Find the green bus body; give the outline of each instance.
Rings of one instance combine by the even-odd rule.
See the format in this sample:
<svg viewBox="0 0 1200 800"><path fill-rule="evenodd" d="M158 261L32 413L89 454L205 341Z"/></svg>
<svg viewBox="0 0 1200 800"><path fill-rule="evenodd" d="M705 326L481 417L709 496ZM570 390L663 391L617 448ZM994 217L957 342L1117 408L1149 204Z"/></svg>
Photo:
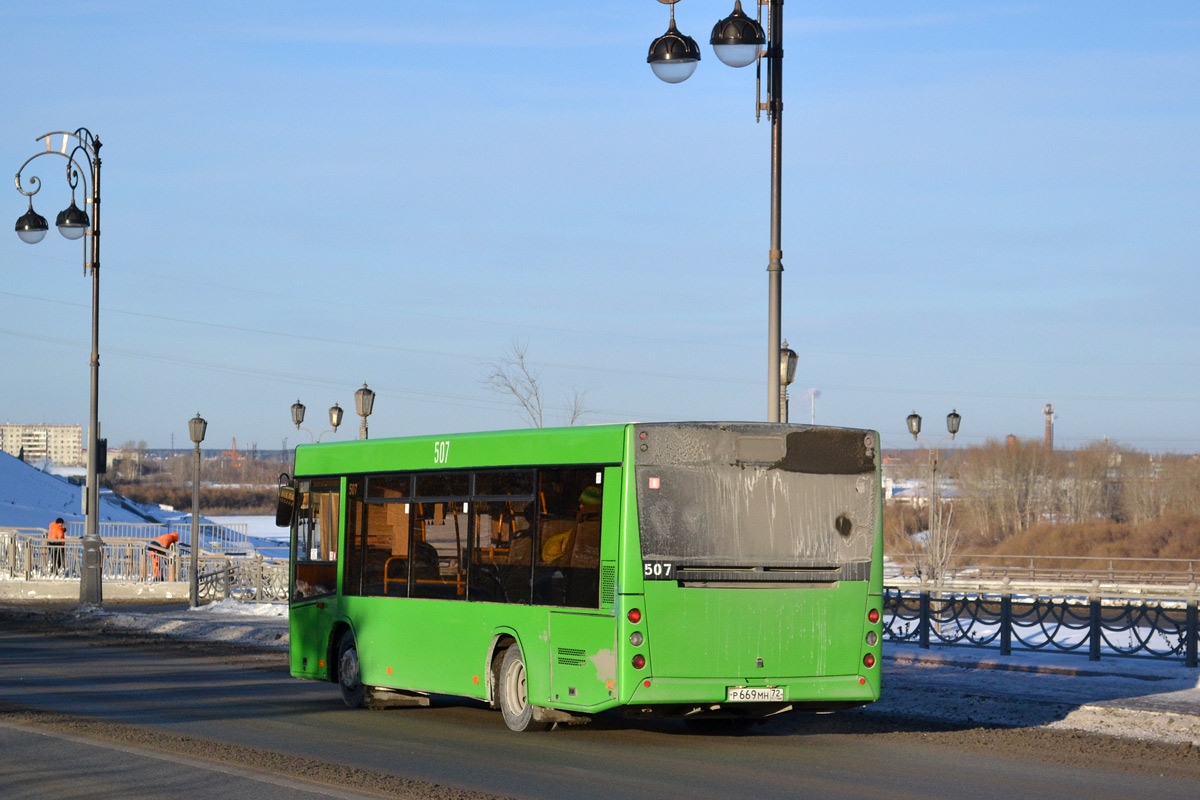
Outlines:
<svg viewBox="0 0 1200 800"><path fill-rule="evenodd" d="M882 594L882 535L878 435L870 431L767 423L667 423L490 432L305 445L297 447L294 483L297 510L292 520L290 670L296 678L339 681L339 647L352 636L362 683L369 691L459 695L497 704L502 653L515 644L524 660L523 685L534 719L552 722L620 707L628 716L699 715L748 719L791 709L829 710L865 704L879 698ZM439 560L423 554L439 536ZM466 487L440 495L434 486Z"/></svg>

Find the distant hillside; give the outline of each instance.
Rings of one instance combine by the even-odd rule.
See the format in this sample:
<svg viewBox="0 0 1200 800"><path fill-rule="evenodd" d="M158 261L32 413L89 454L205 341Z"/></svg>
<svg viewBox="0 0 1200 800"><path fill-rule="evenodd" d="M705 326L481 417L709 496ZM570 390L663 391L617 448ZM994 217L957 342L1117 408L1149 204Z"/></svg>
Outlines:
<svg viewBox="0 0 1200 800"><path fill-rule="evenodd" d="M0 527L46 528L55 518L61 517L68 522L83 520L82 503L83 487L65 479L42 471L6 453L0 452ZM102 490L100 497L100 522L168 522L178 518L178 514L162 510L154 506L144 506L119 495Z"/></svg>

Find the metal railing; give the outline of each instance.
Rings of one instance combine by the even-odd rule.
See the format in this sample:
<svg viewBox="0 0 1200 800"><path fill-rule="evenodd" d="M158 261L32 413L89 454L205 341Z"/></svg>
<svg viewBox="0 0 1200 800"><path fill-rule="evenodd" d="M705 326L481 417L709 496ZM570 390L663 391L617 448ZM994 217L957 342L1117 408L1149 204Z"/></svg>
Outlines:
<svg viewBox="0 0 1200 800"><path fill-rule="evenodd" d="M99 534L104 542L109 539L152 540L168 533L176 533L182 539L191 539L191 520L170 523L103 522L99 524ZM244 523L218 524L201 522L198 526L197 537L203 550L222 553L246 553L252 549L248 534L248 526ZM76 521L67 524L67 534L71 537L83 537L85 523Z"/></svg>
<svg viewBox="0 0 1200 800"><path fill-rule="evenodd" d="M1182 660L1187 667L1197 668L1200 637L1200 589L1195 582L1186 586L1148 585L1103 585L1096 579L1089 583L1052 585L1013 582L1008 580L992 583L976 581L945 581L937 585L922 581L884 587L884 637L889 641L915 643L927 649L931 644L995 648L1004 656L1018 650L1087 654L1090 660L1099 661L1102 655Z"/></svg>
<svg viewBox="0 0 1200 800"><path fill-rule="evenodd" d="M203 557L199 580L199 593L201 598L206 600L229 599L250 602L286 602L288 598L289 563L264 558L257 555L251 558L234 558L210 556Z"/></svg>
<svg viewBox="0 0 1200 800"><path fill-rule="evenodd" d="M288 593L288 564L286 560L271 559L260 556L231 556L227 554L201 552L198 582L201 597L205 599L229 598L257 602L287 601ZM12 579L35 580L79 580L82 564L82 547L79 538L67 537L60 546L49 544L44 530L24 528L0 528L0 573ZM186 546L173 546L165 553L157 552L149 546L151 540L143 537L125 539L110 536L103 541L102 568L103 579L124 582L191 582L190 552Z"/></svg>
<svg viewBox="0 0 1200 800"><path fill-rule="evenodd" d="M1001 581L1005 579L1016 582L1087 583L1094 580L1112 584L1184 585L1200 582L1200 559L1178 559L1066 556L997 555L964 553L953 556L945 570L945 576L952 580ZM914 555L889 553L885 567L887 577L901 579L921 579L923 571L921 559Z"/></svg>

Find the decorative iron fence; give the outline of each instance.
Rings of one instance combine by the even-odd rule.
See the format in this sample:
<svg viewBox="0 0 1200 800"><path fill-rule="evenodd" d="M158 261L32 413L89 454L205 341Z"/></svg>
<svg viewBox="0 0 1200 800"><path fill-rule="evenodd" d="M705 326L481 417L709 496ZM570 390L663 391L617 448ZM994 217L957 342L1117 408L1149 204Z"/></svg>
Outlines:
<svg viewBox="0 0 1200 800"><path fill-rule="evenodd" d="M204 600L231 599L248 602L269 602L288 601L288 563L256 556L248 559L218 558L209 556L204 558L199 578L199 595Z"/></svg>
<svg viewBox="0 0 1200 800"><path fill-rule="evenodd" d="M1003 655L1010 655L1014 649L1086 654L1094 662L1104 655L1182 660L1187 667L1198 667L1197 645L1200 640L1200 616L1197 609L1200 593L1195 582L1186 587L1102 587L1098 581L1082 586L1021 586L1007 581L993 587L920 584L915 586L887 586L884 591L884 637L889 641L915 643L927 649L931 644L995 648Z"/></svg>

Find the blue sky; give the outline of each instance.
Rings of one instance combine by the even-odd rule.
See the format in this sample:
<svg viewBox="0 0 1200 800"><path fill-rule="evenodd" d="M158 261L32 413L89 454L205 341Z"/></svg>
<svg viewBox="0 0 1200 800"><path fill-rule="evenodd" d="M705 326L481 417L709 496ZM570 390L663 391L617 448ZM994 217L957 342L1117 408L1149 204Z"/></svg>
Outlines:
<svg viewBox="0 0 1200 800"><path fill-rule="evenodd" d="M557 423L572 389L588 390L586 422L683 419L765 419L770 126L754 121L754 72L724 67L706 44L711 25L730 10L725 0L683 0L675 7L679 29L700 41L704 58L692 79L674 86L658 82L644 61L649 42L667 28L668 8L658 2L224 3L51 2L0 8L8 78L0 89L0 162L15 172L44 132L86 126L103 140L100 421L109 441L188 446L186 420L198 411L210 421L207 444L277 448L309 439L290 425L288 406L301 398L315 431L333 401L350 411L335 439L357 435L352 392L365 381L377 392L372 437L522 426L513 403L483 387L488 367L516 341L526 342ZM1105 437L1138 449L1200 452L1200 352L1196 309L1200 279L1200 7L1193 2L792 2L785 6L783 335L800 355L791 419L808 420L814 388L818 423L879 428L887 446L909 445L903 419L915 407L933 434L952 407L963 415L960 443L1042 434L1044 404L1056 407L1056 441L1070 447ZM0 235L0 420L87 424L90 287L79 246L52 232L36 247ZM44 186L34 205L49 220L70 201L60 158L36 161ZM15 222L26 202L11 185L5 206Z"/></svg>

